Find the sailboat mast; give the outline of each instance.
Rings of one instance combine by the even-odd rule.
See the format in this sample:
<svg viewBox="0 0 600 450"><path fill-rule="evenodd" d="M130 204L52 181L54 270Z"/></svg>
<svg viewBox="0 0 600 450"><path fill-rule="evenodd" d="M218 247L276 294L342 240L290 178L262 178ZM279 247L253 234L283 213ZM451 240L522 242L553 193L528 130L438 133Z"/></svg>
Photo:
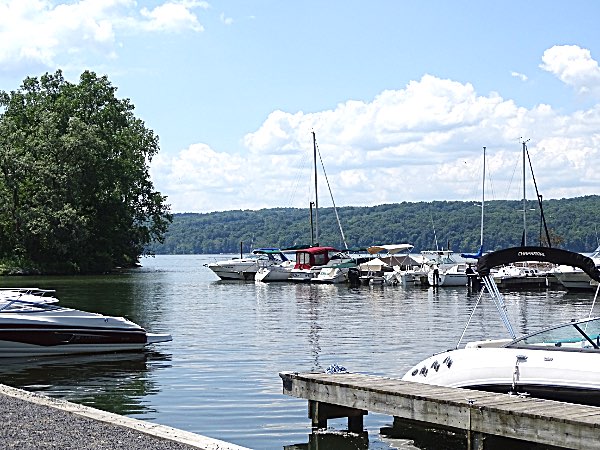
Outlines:
<svg viewBox="0 0 600 450"><path fill-rule="evenodd" d="M483 172L482 193L481 216L481 234L480 241L481 249L483 249L484 241L484 234L483 236L484 228L484 215L485 193L485 187L486 165L486 148L484 145L483 150Z"/></svg>
<svg viewBox="0 0 600 450"><path fill-rule="evenodd" d="M525 140L522 144L523 148L523 187L523 234L522 245L525 246L527 245L527 239L526 216L526 187L525 183L526 163L526 144Z"/></svg>
<svg viewBox="0 0 600 450"><path fill-rule="evenodd" d="M316 132L312 131L313 141L313 148L314 170L314 174L315 196L315 236L317 245L319 245L319 238L318 217L318 197L317 184L318 186L317 179L317 155L316 138L315 133Z"/></svg>

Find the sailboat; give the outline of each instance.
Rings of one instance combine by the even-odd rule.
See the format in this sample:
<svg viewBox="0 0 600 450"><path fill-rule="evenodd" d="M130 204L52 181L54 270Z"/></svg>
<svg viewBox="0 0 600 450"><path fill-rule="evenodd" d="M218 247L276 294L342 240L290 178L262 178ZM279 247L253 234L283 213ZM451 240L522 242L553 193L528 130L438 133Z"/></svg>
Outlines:
<svg viewBox="0 0 600 450"><path fill-rule="evenodd" d="M345 250L339 250L332 247L324 247L319 245L318 200L317 153L316 135L312 130L313 146L314 180L315 197L314 206L314 233L313 235L312 207L311 210L311 248L298 252L295 266L290 272L288 281L300 282L313 281L329 283L337 283L347 281L347 272L350 267L356 266ZM345 249L348 249L333 197L330 189L332 201Z"/></svg>
<svg viewBox="0 0 600 450"><path fill-rule="evenodd" d="M481 214L480 240L480 247L477 253L473 254L465 253L461 254L461 257L468 259L479 259L483 255L484 237L483 233L484 231L484 216L485 194L485 187L486 165L486 148L484 145L483 150L483 174L482 191Z"/></svg>
<svg viewBox="0 0 600 450"><path fill-rule="evenodd" d="M259 269L254 280L263 282L276 281L291 281L296 282L315 281L327 283L336 283L346 281L349 268L357 265L345 250L339 250L333 247L319 246L318 197L317 156L316 132L312 131L313 143L313 154L315 201L310 203L311 243L307 248L297 249L295 264L287 263ZM331 196L335 212L345 249L348 248L332 194ZM314 221L313 218L313 205L314 207Z"/></svg>
<svg viewBox="0 0 600 450"><path fill-rule="evenodd" d="M544 288L548 286L551 282L548 272L542 270L526 261L517 265L513 263L499 268L493 275L493 278L498 287L523 288L539 287ZM526 165L528 158L527 141L522 141L522 156L523 214L523 228L521 242L521 247L527 247L527 216L526 181ZM530 159L529 163L539 205L541 217L545 228L548 247L551 247L550 239L543 212L542 204Z"/></svg>

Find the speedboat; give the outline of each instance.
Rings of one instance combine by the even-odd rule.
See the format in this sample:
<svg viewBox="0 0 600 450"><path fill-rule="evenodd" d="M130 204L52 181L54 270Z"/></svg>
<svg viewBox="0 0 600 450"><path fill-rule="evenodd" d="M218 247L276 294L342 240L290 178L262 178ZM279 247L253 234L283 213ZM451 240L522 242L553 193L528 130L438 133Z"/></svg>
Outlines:
<svg viewBox="0 0 600 450"><path fill-rule="evenodd" d="M253 250L252 256L247 257L233 258L228 260L218 261L204 265L211 270L222 280L254 280L256 272L261 268L278 265L288 260L288 259L280 249L274 248L261 248Z"/></svg>
<svg viewBox="0 0 600 450"><path fill-rule="evenodd" d="M332 247L307 247L295 250L296 256L295 261L286 261L282 263L261 268L257 271L254 279L258 282L278 282L282 281L305 282L328 283L339 283L348 281L348 273L349 269L357 266L359 259L350 257L346 252L340 251Z"/></svg>
<svg viewBox="0 0 600 450"><path fill-rule="evenodd" d="M359 265L368 260L368 257L352 257L346 252L339 252L331 257L329 262L320 268L316 275L310 281L314 283L329 284L336 284L349 282L350 269L358 270Z"/></svg>
<svg viewBox="0 0 600 450"><path fill-rule="evenodd" d="M441 268L435 265L434 265L432 269L427 272L427 278L430 286L466 286L468 282L467 265L463 263L457 263L447 267Z"/></svg>
<svg viewBox="0 0 600 450"><path fill-rule="evenodd" d="M0 302L0 357L14 357L58 355L139 350L147 345L172 340L170 334L157 334L149 333L142 327L122 317L114 317L62 307L55 304L17 299L8 299Z"/></svg>
<svg viewBox="0 0 600 450"><path fill-rule="evenodd" d="M529 264L521 265L516 265L510 264L499 268L498 270L492 273L495 283L501 288L505 287L510 288L531 288L548 287L553 281L553 276L547 271L541 270Z"/></svg>
<svg viewBox="0 0 600 450"><path fill-rule="evenodd" d="M567 290L592 290L596 288L589 275L579 268L566 265L559 265L552 270L552 274ZM598 267L600 264L600 245L589 256Z"/></svg>
<svg viewBox="0 0 600 450"><path fill-rule="evenodd" d="M394 275L394 269L380 258L377 257L361 263L358 267L359 271L359 278L360 284L367 285L382 285L385 283L386 275L390 277Z"/></svg>
<svg viewBox="0 0 600 450"><path fill-rule="evenodd" d="M600 316L556 325L516 339L501 339L470 342L463 349L447 351L433 356L413 367L402 379L435 385L466 388L502 393L526 394L534 397L588 404L600 405Z"/></svg>
<svg viewBox="0 0 600 450"><path fill-rule="evenodd" d="M418 262L415 260L416 256L409 253L415 247L407 243L402 244L391 244L371 246L367 248L367 252L372 255L383 253L383 255L361 266L362 279L365 284L379 283L383 282L392 285L401 284L405 286L411 284L420 284L423 276L426 278L426 272L421 270L422 261Z"/></svg>
<svg viewBox="0 0 600 450"><path fill-rule="evenodd" d="M531 396L600 406L600 317L586 317L547 327L539 331L519 337L515 335L506 311L504 300L490 274L493 267L515 261L536 260L579 267L595 280L600 280L600 272L591 259L583 255L563 250L540 247L517 247L487 254L478 261L477 269L484 285L476 306L486 291L494 302L510 337L471 342L460 348L460 341L456 348L436 354L415 365L404 376L402 380L442 386L466 388ZM472 312L463 331L463 336L472 317Z"/></svg>
<svg viewBox="0 0 600 450"><path fill-rule="evenodd" d="M309 282L318 275L322 267L327 265L332 259L332 253L339 254L339 250L332 247L317 246L298 250L296 252L296 262L289 275L288 280L295 282Z"/></svg>
<svg viewBox="0 0 600 450"><path fill-rule="evenodd" d="M428 259L425 264L428 268L427 273L427 279L430 286L466 286L468 282L467 264L456 260L454 256L454 252L450 250L438 250L434 251L422 251L421 254Z"/></svg>
<svg viewBox="0 0 600 450"><path fill-rule="evenodd" d="M295 265L294 261L289 260L276 265L271 265L259 268L255 275L255 282L278 282L287 281L291 272Z"/></svg>

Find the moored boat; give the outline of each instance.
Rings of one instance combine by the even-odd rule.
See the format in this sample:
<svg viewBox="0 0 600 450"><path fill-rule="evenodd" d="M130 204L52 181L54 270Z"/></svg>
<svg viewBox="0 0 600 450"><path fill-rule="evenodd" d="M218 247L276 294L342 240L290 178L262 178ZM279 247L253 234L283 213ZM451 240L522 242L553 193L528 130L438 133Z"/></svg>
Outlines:
<svg viewBox="0 0 600 450"><path fill-rule="evenodd" d="M257 272L260 268L273 266L281 264L288 260L284 253L280 249L274 248L261 248L253 250L252 255L247 257L233 258L226 260L218 261L204 265L217 275L222 280L254 280Z"/></svg>
<svg viewBox="0 0 600 450"><path fill-rule="evenodd" d="M499 288L526 288L545 288L556 282L554 276L547 270L541 270L536 267L526 263L525 265L508 265L500 267L497 271L492 273L493 279Z"/></svg>
<svg viewBox="0 0 600 450"><path fill-rule="evenodd" d="M172 339L169 334L157 334L149 333L142 327L122 317L114 317L62 307L54 304L16 299L12 299L0 303L0 357L17 357L107 352L139 350L149 344L168 341Z"/></svg>
<svg viewBox="0 0 600 450"><path fill-rule="evenodd" d="M468 282L467 263L456 260L453 251L449 250L436 250L434 251L422 251L421 254L428 259L423 267L428 267L427 274L427 279L430 286L466 286Z"/></svg>
<svg viewBox="0 0 600 450"><path fill-rule="evenodd" d="M593 290L597 288L588 274L579 268L566 265L559 265L552 270L552 274L562 286L569 290ZM595 266L600 266L600 245L589 256L594 262Z"/></svg>
<svg viewBox="0 0 600 450"><path fill-rule="evenodd" d="M340 251L332 247L318 246L320 247L312 247L296 251L296 262L293 268L290 272L288 280L295 282L303 282L310 281L317 276L322 267L328 264L332 258L333 254L338 254Z"/></svg>
<svg viewBox="0 0 600 450"><path fill-rule="evenodd" d="M254 278L256 282L279 282L288 281L288 279L292 269L294 268L295 262L290 260L278 264L266 266L259 268L256 273Z"/></svg>
<svg viewBox="0 0 600 450"><path fill-rule="evenodd" d="M533 260L579 267L595 280L600 281L600 272L591 259L580 254L563 250L540 247L516 247L484 255L478 262L477 270L485 287L481 291L479 300L487 292L494 302L509 334L508 338L483 340L471 342L459 349L460 341L454 349L436 354L417 364L404 375L403 380L442 386L457 387L518 394L526 394L536 397L596 405L600 405L600 317L584 317L549 327L517 338L508 316L505 302L490 274L492 268L512 262ZM463 331L463 336L473 316L472 312Z"/></svg>

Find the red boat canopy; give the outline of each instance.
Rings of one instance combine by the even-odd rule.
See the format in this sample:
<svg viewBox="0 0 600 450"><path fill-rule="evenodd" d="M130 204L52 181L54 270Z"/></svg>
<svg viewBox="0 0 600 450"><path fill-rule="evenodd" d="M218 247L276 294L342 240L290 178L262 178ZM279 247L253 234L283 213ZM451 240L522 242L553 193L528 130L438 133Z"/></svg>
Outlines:
<svg viewBox="0 0 600 450"><path fill-rule="evenodd" d="M331 252L338 252L340 251L332 247L312 247L296 251L296 263L293 269L309 269L314 266L320 266L328 263L330 259L329 254Z"/></svg>

